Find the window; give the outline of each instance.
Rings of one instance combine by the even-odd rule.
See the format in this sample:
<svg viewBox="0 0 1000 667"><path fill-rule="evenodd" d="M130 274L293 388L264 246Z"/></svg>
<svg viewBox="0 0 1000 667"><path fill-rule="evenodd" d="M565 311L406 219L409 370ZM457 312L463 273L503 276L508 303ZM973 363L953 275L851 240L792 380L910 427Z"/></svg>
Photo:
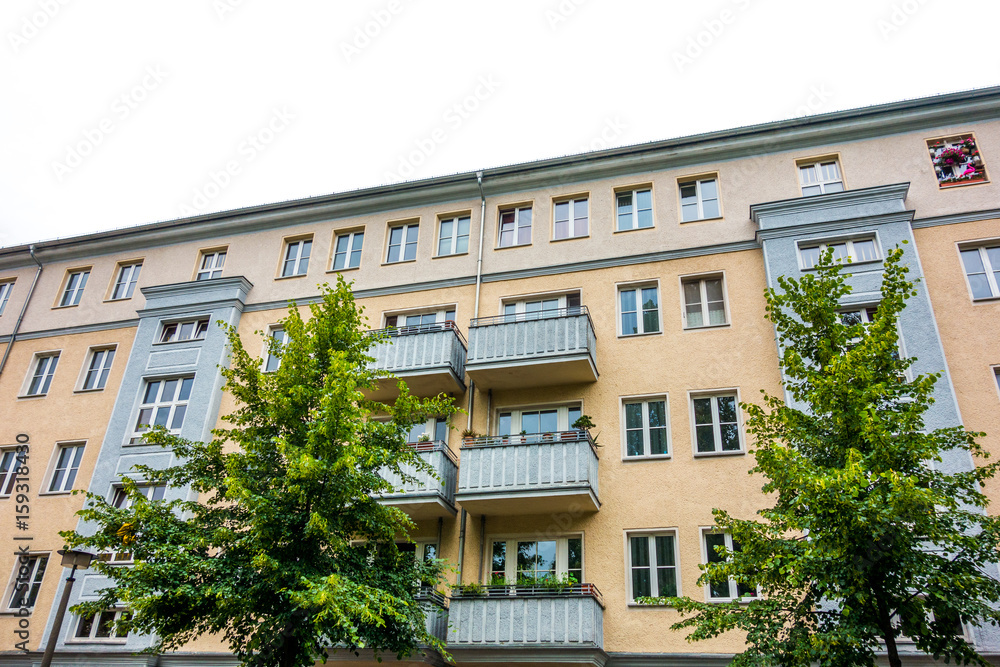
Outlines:
<svg viewBox="0 0 1000 667"><path fill-rule="evenodd" d="M200 264L196 276L196 281L201 281L213 279L221 277L225 263L227 252L226 248L221 250L203 251L201 254Z"/></svg>
<svg viewBox="0 0 1000 667"><path fill-rule="evenodd" d="M403 553L412 553L416 559L426 562L438 558L438 547L436 542L422 541L418 541L412 542L402 542L396 544L398 550Z"/></svg>
<svg viewBox="0 0 1000 667"><path fill-rule="evenodd" d="M499 240L499 248L531 244L531 218L532 210L530 206L507 209L500 212Z"/></svg>
<svg viewBox="0 0 1000 667"><path fill-rule="evenodd" d="M447 418L441 417L432 417L426 421L414 425L410 430L407 436L407 443L430 442L448 442L449 426Z"/></svg>
<svg viewBox="0 0 1000 667"><path fill-rule="evenodd" d="M565 294L544 295L511 301L504 301L503 306L503 314L506 322L512 322L541 319L566 315L575 315L580 313L581 299L579 291Z"/></svg>
<svg viewBox="0 0 1000 667"><path fill-rule="evenodd" d="M57 451L56 465L52 475L49 487L49 492L58 492L71 491L83 456L85 444L73 443L75 444L60 445Z"/></svg>
<svg viewBox="0 0 1000 667"><path fill-rule="evenodd" d="M29 555L26 563L20 558L15 559L14 569L9 586L9 594L6 598L6 610L11 611L21 608L30 608L34 607L41 585L48 561L48 555Z"/></svg>
<svg viewBox="0 0 1000 667"><path fill-rule="evenodd" d="M651 189L647 188L616 193L616 199L617 231L623 231L653 227L653 221Z"/></svg>
<svg viewBox="0 0 1000 667"><path fill-rule="evenodd" d="M682 278L682 285L685 305L684 312L684 328L694 328L716 326L727 324L723 279L720 275L700 278Z"/></svg>
<svg viewBox="0 0 1000 667"><path fill-rule="evenodd" d="M757 590L752 586L736 581L732 578L710 582L708 594L711 600L727 601L742 598L754 598L758 596ZM706 563L719 563L724 562L724 558L717 550L723 547L729 552L740 552L740 545L727 533L719 533L706 530L703 534L704 557Z"/></svg>
<svg viewBox="0 0 1000 667"><path fill-rule="evenodd" d="M647 399L622 399L623 422L625 431L625 458L631 458L665 456L669 455L669 428L666 396Z"/></svg>
<svg viewBox="0 0 1000 667"><path fill-rule="evenodd" d="M491 540L490 585L518 584L528 586L548 580L569 580L575 583L583 582L583 561L582 536L543 540L499 539Z"/></svg>
<svg viewBox="0 0 1000 667"><path fill-rule="evenodd" d="M804 196L844 191L843 181L837 160L822 160L806 164L799 164L800 185Z"/></svg>
<svg viewBox="0 0 1000 667"><path fill-rule="evenodd" d="M716 177L679 183L681 206L681 221L685 222L704 219L718 218L721 214L719 202L718 187Z"/></svg>
<svg viewBox="0 0 1000 667"><path fill-rule="evenodd" d="M658 286L623 287L619 288L620 336L643 334L660 332L658 305Z"/></svg>
<svg viewBox="0 0 1000 667"><path fill-rule="evenodd" d="M59 353L47 353L43 355L36 355L36 360L34 372L28 387L27 396L39 396L47 394L59 360Z"/></svg>
<svg viewBox="0 0 1000 667"><path fill-rule="evenodd" d="M940 189L954 186L988 181L983 159L974 136L969 134L940 139L928 140L927 145Z"/></svg>
<svg viewBox="0 0 1000 667"><path fill-rule="evenodd" d="M419 229L418 222L400 226L390 227L387 259L386 263L393 263L416 260L416 255Z"/></svg>
<svg viewBox="0 0 1000 667"><path fill-rule="evenodd" d="M873 321L877 311L877 306L864 307L866 308L843 310L839 311L841 322L845 325L850 326L858 324L869 324Z"/></svg>
<svg viewBox="0 0 1000 667"><path fill-rule="evenodd" d="M674 532L641 534L631 533L627 535L629 572L629 600L633 602L640 597L674 597L678 595L677 545Z"/></svg>
<svg viewBox="0 0 1000 667"><path fill-rule="evenodd" d="M128 264L120 265L118 271L117 277L112 292L111 300L127 299L131 298L138 279L142 265L141 261Z"/></svg>
<svg viewBox="0 0 1000 667"><path fill-rule="evenodd" d="M501 436L547 434L568 431L572 428L572 424L580 418L582 412L579 404L539 408L512 409L502 410L498 413L497 428L497 435Z"/></svg>
<svg viewBox="0 0 1000 667"><path fill-rule="evenodd" d="M799 245L799 251L802 269L811 269L817 264L821 255L829 248L833 248L833 262L849 261L854 263L872 261L880 259L876 242L874 238L838 241L826 243L808 243Z"/></svg>
<svg viewBox="0 0 1000 667"><path fill-rule="evenodd" d="M273 353L269 344L266 351L267 355L264 367L264 372L275 372L280 366L281 358ZM271 340L276 341L277 345L282 349L287 342L287 334L283 328L276 327L271 329L269 336Z"/></svg>
<svg viewBox="0 0 1000 667"><path fill-rule="evenodd" d="M159 341L161 343L174 342L178 342L190 340L197 340L205 338L209 323L208 317L195 320L189 320L178 322L164 324Z"/></svg>
<svg viewBox="0 0 1000 667"><path fill-rule="evenodd" d="M65 286L59 306L74 306L79 304L81 298L88 279L90 271L88 269L70 272L66 280Z"/></svg>
<svg viewBox="0 0 1000 667"><path fill-rule="evenodd" d="M442 218L439 222L439 233L437 255L442 256L464 254L468 252L470 225L470 216Z"/></svg>
<svg viewBox="0 0 1000 667"><path fill-rule="evenodd" d="M738 415L738 400L734 392L717 395L698 395L691 398L694 421L696 450L697 454L740 452L741 446Z"/></svg>
<svg viewBox="0 0 1000 667"><path fill-rule="evenodd" d="M142 397L133 437L129 440L129 444L143 443L141 434L156 426L163 426L173 433L178 433L182 427L193 384L194 377L151 380L147 381Z"/></svg>
<svg viewBox="0 0 1000 667"><path fill-rule="evenodd" d="M588 199L584 197L555 202L554 210L554 239L559 240L563 239L584 237L588 235Z"/></svg>
<svg viewBox="0 0 1000 667"><path fill-rule="evenodd" d="M437 330L444 328L429 326L436 324L454 323L456 318L455 306L451 305L430 310L424 310L385 316L385 328L398 328L397 333L417 333L422 331Z"/></svg>
<svg viewBox="0 0 1000 667"><path fill-rule="evenodd" d="M116 485L113 489L111 504L115 509L128 509L132 507L134 501L126 492L124 486ZM161 501L165 498L166 485L142 485L136 487L138 492L149 501L154 502ZM98 555L98 559L112 564L127 563L133 562L133 554L129 552L105 552Z"/></svg>
<svg viewBox="0 0 1000 667"><path fill-rule="evenodd" d="M1000 367L994 367L993 370L995 379L997 384L998 390L1000 390ZM0 476L0 480L2 480L2 476Z"/></svg>
<svg viewBox="0 0 1000 667"><path fill-rule="evenodd" d="M26 462L26 455L22 453L18 458L18 451L14 448L0 450L0 497L11 495L18 479L17 474L21 465Z"/></svg>
<svg viewBox="0 0 1000 667"><path fill-rule="evenodd" d="M111 369L115 354L116 348L104 348L102 349L92 349L89 365L85 375L82 390L101 390L105 388L109 373Z"/></svg>
<svg viewBox="0 0 1000 667"><path fill-rule="evenodd" d="M114 626L116 622L128 620L131 616L130 612L123 610L107 610L90 616L80 617L74 636L78 640L108 640L123 639L128 636L128 631L122 628L115 631Z"/></svg>
<svg viewBox="0 0 1000 667"><path fill-rule="evenodd" d="M961 257L971 291L973 299L995 298L1000 297L1000 244L961 249Z"/></svg>
<svg viewBox="0 0 1000 667"><path fill-rule="evenodd" d="M332 266L332 270L338 270L358 268L360 265L364 234L363 230L360 231L348 232L336 235L334 257Z"/></svg>
<svg viewBox="0 0 1000 667"><path fill-rule="evenodd" d="M306 275L312 246L312 238L287 241L281 275L283 277Z"/></svg>
<svg viewBox="0 0 1000 667"><path fill-rule="evenodd" d="M0 282L0 316L2 316L10 296L14 284L13 280L8 282Z"/></svg>

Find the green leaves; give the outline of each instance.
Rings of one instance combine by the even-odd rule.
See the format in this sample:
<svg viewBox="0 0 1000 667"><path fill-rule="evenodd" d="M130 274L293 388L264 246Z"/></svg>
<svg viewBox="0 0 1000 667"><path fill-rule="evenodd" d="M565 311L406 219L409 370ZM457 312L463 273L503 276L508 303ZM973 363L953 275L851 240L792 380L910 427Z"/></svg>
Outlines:
<svg viewBox="0 0 1000 667"><path fill-rule="evenodd" d="M368 351L377 338L365 330L361 309L355 305L349 286L339 276L336 286L323 285L322 301L310 306L307 320L293 303L282 325L288 337L284 347L268 336L269 352L282 360L276 372L264 373L233 327L228 330L232 365L220 371L237 406L208 443L184 441L161 430L151 432L147 441L172 449L179 464L164 470L135 467L146 483L190 488L201 495L200 501L149 502L132 481L123 481L133 505L119 510L93 494L81 515L97 529L92 536L66 532L67 544L107 551L133 551L133 567L97 561L96 568L116 582L98 601L78 606L81 611L125 606L132 610L131 627L160 637L151 652L175 650L205 632L222 635L244 665L309 666L335 648L364 647L401 656L409 655L423 644L444 650L439 640L426 634L422 609L416 598L419 582L438 582L443 563L420 563L396 547L395 540L404 540L414 525L401 510L378 503L376 495L394 490L383 476L387 470L410 481L408 470L434 472L404 441L408 428L432 415L449 416L456 411L449 397L415 398L400 381L400 396L392 405L369 401L363 392L392 377L373 369Z"/></svg>

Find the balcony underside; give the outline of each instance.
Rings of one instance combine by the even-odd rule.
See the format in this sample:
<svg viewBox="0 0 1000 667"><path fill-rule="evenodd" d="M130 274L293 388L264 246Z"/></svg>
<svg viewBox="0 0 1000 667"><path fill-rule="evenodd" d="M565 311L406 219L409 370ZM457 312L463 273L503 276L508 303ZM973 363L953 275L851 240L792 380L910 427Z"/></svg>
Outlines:
<svg viewBox="0 0 1000 667"><path fill-rule="evenodd" d="M529 515L534 514L596 512L600 509L601 504L596 494L589 484L576 486L538 488L527 490L507 490L463 492L456 493L456 502L473 514L500 515Z"/></svg>
<svg viewBox="0 0 1000 667"><path fill-rule="evenodd" d="M467 362L466 371L470 378L478 385L485 388L506 389L597 382L598 372L589 354L585 352L577 354L528 358L503 359L484 362Z"/></svg>
<svg viewBox="0 0 1000 667"><path fill-rule="evenodd" d="M607 664L608 656L600 647L573 647L536 645L491 647L472 647L458 646L454 647L449 645L448 650L457 665L474 664L484 667L501 667L512 664L529 665L540 667L553 667L582 666L603 667Z"/></svg>
<svg viewBox="0 0 1000 667"><path fill-rule="evenodd" d="M409 371L394 371L395 375L406 384L412 396L427 397L435 396L441 393L450 394L461 394L466 391L466 387L462 379L457 376L450 366L432 368ZM379 382L378 388L374 391L366 392L366 396L372 400L385 402L394 400L398 394L397 381L387 379Z"/></svg>
<svg viewBox="0 0 1000 667"><path fill-rule="evenodd" d="M382 504L397 507L403 511L413 520L431 519L441 517L446 518L455 516L457 512L456 508L438 493L416 494L409 493L384 496L379 499Z"/></svg>

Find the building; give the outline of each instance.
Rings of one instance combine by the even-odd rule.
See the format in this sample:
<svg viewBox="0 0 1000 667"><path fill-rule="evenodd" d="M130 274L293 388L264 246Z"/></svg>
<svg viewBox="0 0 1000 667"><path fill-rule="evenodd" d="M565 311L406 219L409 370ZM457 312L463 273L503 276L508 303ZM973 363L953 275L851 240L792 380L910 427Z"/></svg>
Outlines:
<svg viewBox="0 0 1000 667"><path fill-rule="evenodd" d="M277 337L288 299L307 304L334 272L349 278L373 328L394 326L398 335L375 351L380 364L406 378L416 393L450 392L470 414L447 427L432 420L412 434L444 481L412 486L390 499L415 517L417 547L461 565L462 582L513 579L519 547L533 551L539 573L573 574L583 584L560 594L451 598L446 615L435 619L458 664L723 665L741 646L733 637L692 645L668 629L675 612L633 604L636 595L674 592L725 600L736 590L702 590L695 582L711 545L727 537L710 533L713 506L748 515L764 502L751 468L739 402L781 390L773 328L764 318L763 290L781 275L801 275L830 244L854 260L854 296L844 307L863 319L876 299L882 257L903 241L905 261L922 283L900 322L905 353L919 358L915 372L944 371L928 426L961 425L989 433L983 444L1000 455L1000 187L988 177L1000 159L1000 88L989 88L229 212L0 250L0 554L2 665L37 665L66 576L58 566L59 530L75 528L85 489L114 500L116 485L135 463L168 465L171 454L142 444L140 423L162 423L189 439L205 438L231 406L216 367L227 354L216 320L232 323L249 342L259 330ZM174 656L133 656L150 638L105 636L100 619L66 617L55 664L230 665L223 646L207 636ZM1000 665L1000 631L969 627L962 631ZM106 583L91 570L79 576L71 604ZM27 491L14 485L17 446L28 453ZM592 416L599 443L571 426L581 413ZM18 576L27 584L29 612L18 617ZM149 488L150 497L186 497L187 489ZM966 456L943 464L957 471L972 465ZM463 443L465 428L484 435ZM1000 490L986 489L999 508Z"/></svg>

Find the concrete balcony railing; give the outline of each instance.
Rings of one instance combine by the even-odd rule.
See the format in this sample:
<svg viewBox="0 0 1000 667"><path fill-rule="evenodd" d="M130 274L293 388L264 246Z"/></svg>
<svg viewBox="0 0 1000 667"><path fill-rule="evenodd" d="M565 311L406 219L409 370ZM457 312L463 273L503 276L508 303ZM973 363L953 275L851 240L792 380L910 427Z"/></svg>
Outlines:
<svg viewBox="0 0 1000 667"><path fill-rule="evenodd" d="M411 394L419 396L432 396L442 393L461 393L465 391L464 379L467 350L467 343L453 322L399 327L380 330L387 338L375 344L368 353L375 358L374 368L391 372L406 382ZM397 394L396 381L385 381L369 396L374 400L390 400Z"/></svg>
<svg viewBox="0 0 1000 667"><path fill-rule="evenodd" d="M425 625L427 633L443 641L446 639L448 628L448 609L445 597L434 590L428 589L419 591L416 598L425 614Z"/></svg>
<svg viewBox="0 0 1000 667"><path fill-rule="evenodd" d="M587 308L583 306L512 315L473 319L470 325L469 336L470 342L466 372L482 388L517 388L595 382L599 376L596 366L596 335Z"/></svg>
<svg viewBox="0 0 1000 667"><path fill-rule="evenodd" d="M538 586L488 586L482 595L472 595L461 592L453 593L449 608L448 649L518 647L565 649L569 648L603 649L603 616L604 604L600 592L591 584L577 584L560 591Z"/></svg>
<svg viewBox="0 0 1000 667"><path fill-rule="evenodd" d="M461 449L461 463L456 500L466 509L473 513L499 515L597 511L600 507L598 491L598 456L596 447L586 429L560 432L510 436L492 436L466 439Z"/></svg>
<svg viewBox="0 0 1000 667"><path fill-rule="evenodd" d="M414 519L454 516L456 512L455 503L456 480L458 467L455 455L445 442L415 442L410 445L416 450L420 458L431 465L438 480L426 471L419 470L414 466L404 466L402 471L416 480L404 480L401 476L385 469L380 473L382 477L396 488L398 492L381 495L381 501L386 504L397 506Z"/></svg>

